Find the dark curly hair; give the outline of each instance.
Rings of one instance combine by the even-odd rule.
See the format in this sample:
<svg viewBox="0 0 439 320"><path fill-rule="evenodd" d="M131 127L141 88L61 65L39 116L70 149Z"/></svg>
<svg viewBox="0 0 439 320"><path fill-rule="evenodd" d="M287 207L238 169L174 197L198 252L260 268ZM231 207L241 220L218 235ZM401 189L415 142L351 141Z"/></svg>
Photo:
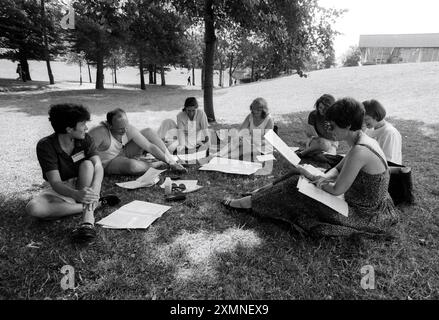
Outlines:
<svg viewBox="0 0 439 320"><path fill-rule="evenodd" d="M66 128L76 128L77 122L90 121L90 114L86 107L82 105L70 103L66 103L60 104L51 105L49 111L49 120L56 134L63 134L67 133Z"/></svg>
<svg viewBox="0 0 439 320"><path fill-rule="evenodd" d="M332 95L328 94L324 94L316 101L314 106L316 110L318 106L321 103L327 108L334 104L336 100L335 99Z"/></svg>
<svg viewBox="0 0 439 320"><path fill-rule="evenodd" d="M347 97L339 100L335 102L332 106L328 108L325 115L326 121L331 121L335 122L338 127L343 128L347 128L349 125L351 131L356 131L362 128L365 111L363 104L352 98Z"/></svg>

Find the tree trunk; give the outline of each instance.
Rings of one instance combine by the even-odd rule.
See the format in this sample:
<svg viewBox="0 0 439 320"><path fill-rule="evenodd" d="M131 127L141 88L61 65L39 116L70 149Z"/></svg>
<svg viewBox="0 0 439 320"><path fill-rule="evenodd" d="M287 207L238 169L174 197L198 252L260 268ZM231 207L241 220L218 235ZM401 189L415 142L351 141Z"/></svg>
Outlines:
<svg viewBox="0 0 439 320"><path fill-rule="evenodd" d="M252 60L251 67L251 82L254 82L254 72L255 64L254 60Z"/></svg>
<svg viewBox="0 0 439 320"><path fill-rule="evenodd" d="M89 82L92 83L92 79L91 75L90 66L89 62L87 62L88 70L89 78Z"/></svg>
<svg viewBox="0 0 439 320"><path fill-rule="evenodd" d="M220 64L219 77L219 87L223 87L223 68L222 64Z"/></svg>
<svg viewBox="0 0 439 320"><path fill-rule="evenodd" d="M154 84L154 77L153 73L154 71L153 66L152 64L148 64L149 80L149 84Z"/></svg>
<svg viewBox="0 0 439 320"><path fill-rule="evenodd" d="M157 82L157 67L154 63L153 68L153 82L156 86Z"/></svg>
<svg viewBox="0 0 439 320"><path fill-rule="evenodd" d="M115 64L114 67L114 83L117 84L118 83L117 80L117 68Z"/></svg>
<svg viewBox="0 0 439 320"><path fill-rule="evenodd" d="M104 58L101 52L98 52L97 55L97 62L96 69L97 67L96 80L96 84L95 88L99 90L105 89L104 88Z"/></svg>
<svg viewBox="0 0 439 320"><path fill-rule="evenodd" d="M83 82L82 75L82 61L79 61L80 75L80 84L81 86Z"/></svg>
<svg viewBox="0 0 439 320"><path fill-rule="evenodd" d="M165 86L166 85L165 78L165 69L163 65L160 66L161 76L161 86Z"/></svg>
<svg viewBox="0 0 439 320"><path fill-rule="evenodd" d="M55 84L53 75L50 63L50 57L49 50L47 33L46 26L45 4L44 1L46 0L41 0L41 8L42 24L41 22L42 27L44 44L44 52L46 63L49 79L49 81L51 85Z"/></svg>
<svg viewBox="0 0 439 320"><path fill-rule="evenodd" d="M216 38L215 34L214 17L214 11L213 4L214 0L205 0L205 9L204 13L205 29L205 41L206 47L204 59L204 94L204 109L209 122L214 122L215 118L213 102L213 82L214 62L215 46Z"/></svg>
<svg viewBox="0 0 439 320"><path fill-rule="evenodd" d="M201 87L203 91L204 89L204 77L205 79L204 74L204 69L205 71L204 67L204 63L201 69Z"/></svg>
<svg viewBox="0 0 439 320"><path fill-rule="evenodd" d="M22 69L22 78L23 82L30 81L32 81L30 74L28 61L26 56L20 54L20 62Z"/></svg>
<svg viewBox="0 0 439 320"><path fill-rule="evenodd" d="M141 90L146 90L145 80L144 75L144 63L142 54L139 50L139 64L140 78ZM150 74L150 84L151 82L151 72Z"/></svg>
<svg viewBox="0 0 439 320"><path fill-rule="evenodd" d="M195 68L192 68L192 85L195 86Z"/></svg>
<svg viewBox="0 0 439 320"><path fill-rule="evenodd" d="M230 57L229 74L229 87L233 85L233 80L232 76L233 74L233 63L234 57L233 52Z"/></svg>

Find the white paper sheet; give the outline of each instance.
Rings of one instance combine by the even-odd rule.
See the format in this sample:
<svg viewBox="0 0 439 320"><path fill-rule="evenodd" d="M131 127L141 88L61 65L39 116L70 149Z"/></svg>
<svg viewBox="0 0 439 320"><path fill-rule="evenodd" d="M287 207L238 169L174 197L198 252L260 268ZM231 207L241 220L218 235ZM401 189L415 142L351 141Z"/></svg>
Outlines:
<svg viewBox="0 0 439 320"><path fill-rule="evenodd" d="M323 176L324 174L324 173L321 169L317 168L312 165L308 164L305 164L303 167L311 174L315 176Z"/></svg>
<svg viewBox="0 0 439 320"><path fill-rule="evenodd" d="M256 157L259 162L265 162L273 160L277 160L276 159L273 155L274 154L268 154L264 155L260 155Z"/></svg>
<svg viewBox="0 0 439 320"><path fill-rule="evenodd" d="M295 166L299 164L301 160L294 151L292 151L290 147L286 145L284 141L272 130L270 130L264 137L273 147L277 149L282 156L286 158L289 162Z"/></svg>
<svg viewBox="0 0 439 320"><path fill-rule="evenodd" d="M135 201L123 206L108 216L107 216L96 223L106 228L123 229L146 229L158 218L172 207L152 203L134 200Z"/></svg>
<svg viewBox="0 0 439 320"><path fill-rule="evenodd" d="M198 152L190 154L177 154L177 156L181 161L188 162L193 162L206 158L206 150L203 150Z"/></svg>
<svg viewBox="0 0 439 320"><path fill-rule="evenodd" d="M257 163L225 158L213 157L209 163L199 168L199 170L204 171L215 171L232 174L249 175L253 174L257 171L262 168L262 163Z"/></svg>
<svg viewBox="0 0 439 320"><path fill-rule="evenodd" d="M159 180L159 175L166 170L159 170L152 168L150 168L146 173L137 179L133 181L118 183L115 184L119 186L126 189L135 189L145 187L150 187L156 184Z"/></svg>
<svg viewBox="0 0 439 320"><path fill-rule="evenodd" d="M198 180L172 180L172 183L176 183L178 185L183 184L187 187L186 188L182 193L190 193L198 190L204 187L197 184ZM164 182L160 187L164 189Z"/></svg>
<svg viewBox="0 0 439 320"><path fill-rule="evenodd" d="M348 217L348 205L342 196L335 196L330 194L323 190L318 188L307 179L304 177L300 177L297 186L300 192L322 203L343 215Z"/></svg>

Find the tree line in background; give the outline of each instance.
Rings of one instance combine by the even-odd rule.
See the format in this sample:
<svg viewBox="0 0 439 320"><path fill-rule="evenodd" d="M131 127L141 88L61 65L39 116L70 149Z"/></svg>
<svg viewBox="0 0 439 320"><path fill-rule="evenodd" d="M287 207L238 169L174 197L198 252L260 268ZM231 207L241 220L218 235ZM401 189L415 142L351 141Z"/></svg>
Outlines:
<svg viewBox="0 0 439 320"><path fill-rule="evenodd" d="M27 60L46 61L50 83L55 83L49 62L55 59L62 59L88 69L88 78L91 83L90 65L96 66L96 89L104 89L104 68L110 68L117 84L117 69L127 66L138 67L140 88L146 89L145 75L149 75L148 84L157 84L157 74L162 85L166 85L165 72L171 65L192 69L192 81L195 85L195 68L202 68L201 84L204 92L204 108L210 121L215 121L213 104L214 70L219 70L219 86L224 86L224 73L229 73L229 86L238 75L242 82L249 82L295 73L304 76L306 71L332 67L335 63L333 40L336 32L331 26L344 11L319 7L317 0L101 0L73 0L70 12L66 11L70 4L60 0L2 0L0 12L0 57L21 63L25 81L31 79ZM62 29L60 22L70 16L69 29Z"/></svg>

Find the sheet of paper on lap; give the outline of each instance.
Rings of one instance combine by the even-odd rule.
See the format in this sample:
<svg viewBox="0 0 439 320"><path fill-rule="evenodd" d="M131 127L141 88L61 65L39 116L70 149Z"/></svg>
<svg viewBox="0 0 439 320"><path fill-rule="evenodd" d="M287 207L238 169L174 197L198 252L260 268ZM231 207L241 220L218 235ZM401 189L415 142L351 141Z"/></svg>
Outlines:
<svg viewBox="0 0 439 320"><path fill-rule="evenodd" d="M319 201L332 209L338 212L344 216L348 217L348 205L342 196L335 196L317 187L313 184L306 178L302 176L299 179L297 186L300 192L315 200Z"/></svg>

